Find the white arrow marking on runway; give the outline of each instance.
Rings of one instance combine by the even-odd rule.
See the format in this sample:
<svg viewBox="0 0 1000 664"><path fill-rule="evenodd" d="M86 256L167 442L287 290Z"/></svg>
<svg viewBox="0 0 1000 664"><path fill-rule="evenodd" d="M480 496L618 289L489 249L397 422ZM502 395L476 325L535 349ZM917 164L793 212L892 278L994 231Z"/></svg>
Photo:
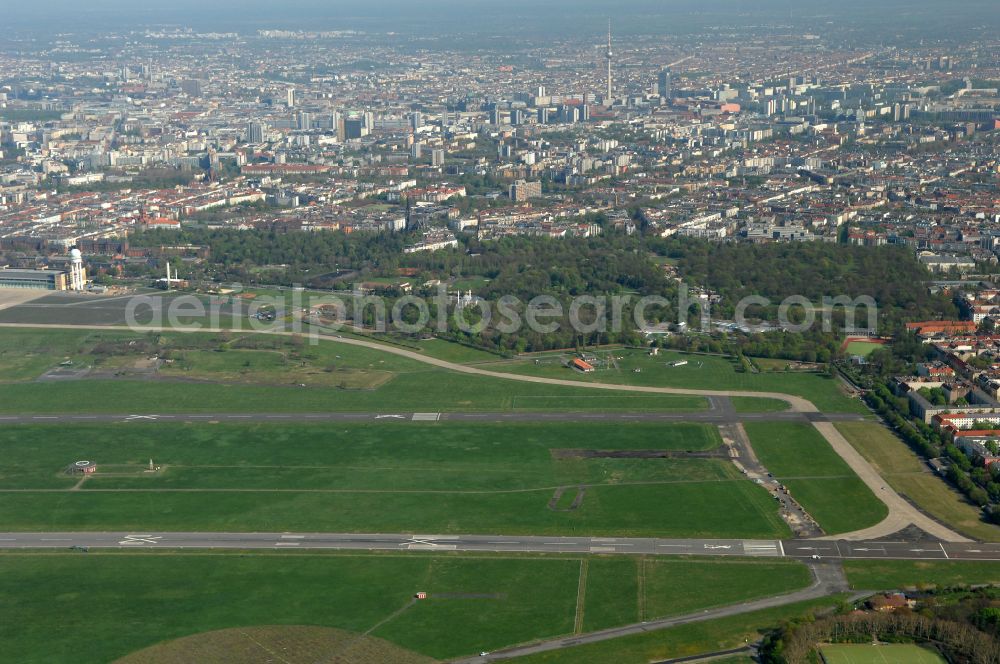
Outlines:
<svg viewBox="0 0 1000 664"><path fill-rule="evenodd" d="M150 420L156 420L158 416L154 415L129 415L125 420L135 420L139 419Z"/></svg>
<svg viewBox="0 0 1000 664"><path fill-rule="evenodd" d="M713 545L705 544L703 548L711 550L718 549L730 549L733 547L730 545Z"/></svg>
<svg viewBox="0 0 1000 664"><path fill-rule="evenodd" d="M404 419L406 418L402 415L396 414L387 414L383 415L377 415L376 414L375 419L393 418L400 419Z"/></svg>
<svg viewBox="0 0 1000 664"><path fill-rule="evenodd" d="M131 545L156 544L161 538L161 536L139 535L126 535L124 540L119 541L119 545Z"/></svg>

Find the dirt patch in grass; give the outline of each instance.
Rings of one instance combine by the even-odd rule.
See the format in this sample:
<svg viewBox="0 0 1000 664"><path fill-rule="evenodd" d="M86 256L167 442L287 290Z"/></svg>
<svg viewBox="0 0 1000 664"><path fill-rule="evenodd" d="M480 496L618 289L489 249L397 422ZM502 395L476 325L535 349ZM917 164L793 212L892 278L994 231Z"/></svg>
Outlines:
<svg viewBox="0 0 1000 664"><path fill-rule="evenodd" d="M573 459L591 459L600 458L623 459L653 459L662 458L667 459L690 458L729 458L728 452L721 447L714 450L693 451L648 449L642 450L606 450L584 449L554 449L550 450L553 458L558 460Z"/></svg>
<svg viewBox="0 0 1000 664"><path fill-rule="evenodd" d="M233 662L244 664L267 664L275 662L290 664L380 664L386 662L402 664L430 664L435 660L401 648L381 639L332 628L308 626L257 626L214 631L190 636L163 643L138 651L116 661L115 664L229 664Z"/></svg>

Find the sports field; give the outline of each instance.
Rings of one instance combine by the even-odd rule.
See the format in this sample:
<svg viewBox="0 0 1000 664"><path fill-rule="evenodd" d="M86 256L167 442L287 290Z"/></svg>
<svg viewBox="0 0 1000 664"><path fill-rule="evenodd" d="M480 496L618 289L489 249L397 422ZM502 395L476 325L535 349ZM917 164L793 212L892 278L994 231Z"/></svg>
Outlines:
<svg viewBox="0 0 1000 664"><path fill-rule="evenodd" d="M848 356L852 356L856 355L866 357L874 351L884 347L882 344L860 341L852 341L847 344L845 351Z"/></svg>
<svg viewBox="0 0 1000 664"><path fill-rule="evenodd" d="M829 535L860 529L876 524L887 516L887 508L854 473L813 426L808 424L779 422L752 422L744 425L758 458L778 480L788 487L791 494L816 520Z"/></svg>
<svg viewBox="0 0 1000 664"><path fill-rule="evenodd" d="M822 646L820 650L824 664L944 664L945 660L933 651L914 645L902 644L872 645L868 644L831 644Z"/></svg>
<svg viewBox="0 0 1000 664"><path fill-rule="evenodd" d="M409 651L441 660L539 639L571 635L587 624L586 614L617 594L631 575L634 589L637 565L588 567L589 563L621 560L572 556L493 556L400 554L142 553L11 553L0 556L0 630L4 661L32 664L67 662L102 664L151 645L194 634L229 628L268 625L311 625L333 627L383 639ZM716 561L663 559L645 573L656 594L683 596L684 605L653 604L653 612L695 612L722 600L738 602L803 587L809 576L802 564L785 562ZM631 614L607 617L601 624L616 625L634 621ZM427 592L427 600L414 600L416 592ZM629 600L635 607L641 600L633 591Z"/></svg>
<svg viewBox="0 0 1000 664"><path fill-rule="evenodd" d="M38 425L0 428L0 453L6 461L0 473L0 530L106 529L399 532L625 535L696 537L700 536L775 537L789 534L766 491L742 477L728 458L612 458L581 454L580 450L671 450L677 452L712 450L722 443L715 427L697 424L612 424L567 422L480 424L397 422L383 421L375 423L299 424L128 423L75 426ZM66 466L83 459L98 463L98 472L84 480L64 473ZM577 508L568 507L579 491L584 494ZM160 471L146 473L151 458Z"/></svg>

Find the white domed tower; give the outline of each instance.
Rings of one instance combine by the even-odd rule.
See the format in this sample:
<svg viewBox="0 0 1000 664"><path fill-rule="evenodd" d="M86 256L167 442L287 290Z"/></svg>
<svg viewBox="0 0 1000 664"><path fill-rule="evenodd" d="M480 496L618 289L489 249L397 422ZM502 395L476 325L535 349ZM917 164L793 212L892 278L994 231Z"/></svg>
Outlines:
<svg viewBox="0 0 1000 664"><path fill-rule="evenodd" d="M70 253L70 269L68 289L72 291L82 291L86 283L86 274L83 265L82 253L79 249L74 247Z"/></svg>

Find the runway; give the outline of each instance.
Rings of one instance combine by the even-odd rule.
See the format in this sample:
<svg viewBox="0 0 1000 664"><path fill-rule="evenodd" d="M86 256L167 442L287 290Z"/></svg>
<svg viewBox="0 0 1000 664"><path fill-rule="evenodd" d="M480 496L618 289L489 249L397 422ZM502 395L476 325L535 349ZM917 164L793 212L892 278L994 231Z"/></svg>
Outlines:
<svg viewBox="0 0 1000 664"><path fill-rule="evenodd" d="M431 412L427 413L397 412L251 413L149 413L0 415L0 424L33 424L141 422L192 422L203 421L264 422L287 421L292 422L315 421L344 422L435 422L439 421L460 422L564 422L597 421L620 422L693 422L719 424L760 421L819 422L866 421L863 415L806 413L788 411L756 413L738 413L711 409L702 411L676 412L595 412L591 411L539 412Z"/></svg>
<svg viewBox="0 0 1000 664"><path fill-rule="evenodd" d="M375 551L474 552L712 556L786 558L808 561L865 559L914 560L1000 561L1000 543L955 543L932 541L877 540L864 542L837 540L664 539L646 538L412 534L307 533L260 533L120 531L116 532L90 532L0 533L0 549L213 549L252 550L357 550Z"/></svg>

